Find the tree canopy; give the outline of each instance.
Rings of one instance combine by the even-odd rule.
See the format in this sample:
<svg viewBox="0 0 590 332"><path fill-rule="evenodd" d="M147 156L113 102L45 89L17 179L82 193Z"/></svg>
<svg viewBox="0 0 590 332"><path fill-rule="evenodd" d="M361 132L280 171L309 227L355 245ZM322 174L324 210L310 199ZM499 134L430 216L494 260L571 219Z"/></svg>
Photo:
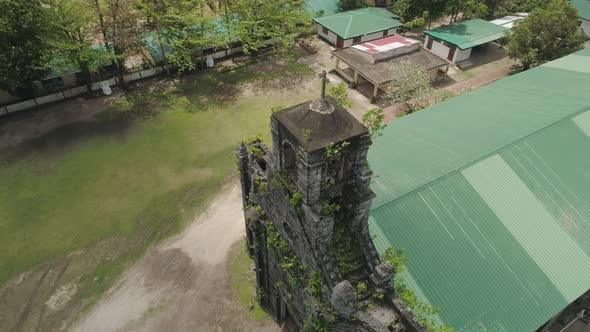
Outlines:
<svg viewBox="0 0 590 332"><path fill-rule="evenodd" d="M339 10L344 11L356 9L366 7L368 5L366 0L340 0L339 3Z"/></svg>
<svg viewBox="0 0 590 332"><path fill-rule="evenodd" d="M524 69L539 65L545 62L559 58L572 52L579 48L585 39L585 38L579 30L578 13L572 6L568 0L552 0L548 3L547 8L536 8L527 18L522 20L512 28L511 32L508 36L508 42L507 46L509 56L520 61Z"/></svg>
<svg viewBox="0 0 590 332"><path fill-rule="evenodd" d="M48 73L49 69L48 65L53 53L51 45L52 32L48 24L49 19L47 10L39 0L0 0L0 45L0 88L15 94L23 96L31 96L33 88L33 81Z"/></svg>
<svg viewBox="0 0 590 332"><path fill-rule="evenodd" d="M310 20L310 16L306 9L305 0L276 0L272 1L262 0L233 0L228 4L230 20L229 28L236 39L242 42L243 51L247 53L255 52L266 46L269 40L273 41L277 47L282 48L291 46L295 37L305 30L304 24Z"/></svg>
<svg viewBox="0 0 590 332"><path fill-rule="evenodd" d="M410 113L443 101L451 97L451 93L445 90L437 90L432 86L428 72L422 66L406 61L394 64L390 70L390 74L392 79L385 93L385 99L390 102L399 103L404 103Z"/></svg>
<svg viewBox="0 0 590 332"><path fill-rule="evenodd" d="M90 72L96 70L113 56L106 49L98 47L94 44L95 32L95 26L88 22L94 22L91 4L86 0L47 0L46 3L50 18L49 22L53 34L50 43L51 47L55 50L55 55L63 59L67 62L78 64L84 74L86 83L90 85Z"/></svg>
<svg viewBox="0 0 590 332"><path fill-rule="evenodd" d="M33 96L33 81L43 79L58 64L76 64L90 83L90 73L110 60L122 80L126 67L143 64L139 57L145 54L149 39L155 37L166 64L171 63L181 71L195 69L198 62L204 61L203 49L219 46L223 47L235 42L240 42L245 53L256 52L272 43L278 50L291 46L295 37L305 30L310 20L304 0L235 0L229 1L188 0L0 0L0 31L0 88L14 94ZM132 57L139 59L133 62L127 61ZM351 2L362 4L360 0Z"/></svg>

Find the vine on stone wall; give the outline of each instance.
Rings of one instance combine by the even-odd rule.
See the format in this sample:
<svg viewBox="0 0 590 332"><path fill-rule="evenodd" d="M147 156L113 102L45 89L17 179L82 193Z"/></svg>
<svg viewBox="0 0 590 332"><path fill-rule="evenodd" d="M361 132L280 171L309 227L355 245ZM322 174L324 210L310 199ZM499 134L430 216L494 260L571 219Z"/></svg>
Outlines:
<svg viewBox="0 0 590 332"><path fill-rule="evenodd" d="M395 293L399 296L400 300L411 309L415 317L429 330L433 332L454 332L455 330L447 325L441 325L435 320L434 316L440 312L440 309L430 305L419 299L414 290L409 287L401 275L406 269L405 264L407 263L408 259L403 249L394 249L390 247L384 252L383 260L389 261L396 272L393 279Z"/></svg>

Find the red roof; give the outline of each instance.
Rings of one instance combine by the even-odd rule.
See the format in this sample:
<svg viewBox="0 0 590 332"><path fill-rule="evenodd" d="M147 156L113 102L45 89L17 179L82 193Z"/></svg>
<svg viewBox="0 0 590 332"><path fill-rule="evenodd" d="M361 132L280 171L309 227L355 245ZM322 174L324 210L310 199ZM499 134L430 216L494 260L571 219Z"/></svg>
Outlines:
<svg viewBox="0 0 590 332"><path fill-rule="evenodd" d="M418 41L401 36L397 35L391 36L363 43L352 46L352 47L357 49L371 54L375 54L387 51L393 49L406 46L411 44L418 43Z"/></svg>

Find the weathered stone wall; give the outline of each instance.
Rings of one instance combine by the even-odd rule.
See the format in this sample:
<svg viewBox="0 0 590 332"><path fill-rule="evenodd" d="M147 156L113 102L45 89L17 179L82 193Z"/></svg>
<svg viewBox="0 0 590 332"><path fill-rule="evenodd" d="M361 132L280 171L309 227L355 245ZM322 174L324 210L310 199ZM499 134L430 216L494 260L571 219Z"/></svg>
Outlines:
<svg viewBox="0 0 590 332"><path fill-rule="evenodd" d="M368 232L368 217L373 194L370 188L371 170L367 167L366 159L371 140L368 133L347 138L345 147L335 156L328 156L325 149L334 147L329 143L322 148L309 151L273 116L271 122L273 145L272 151L259 141L241 144L237 151L243 195L249 251L255 261L259 301L269 309L279 323L291 318L300 329L321 330L328 326L332 331L421 331L411 319L411 314L395 304L391 284L393 270L389 263L381 263ZM380 311L389 315L377 315L367 310L367 303L373 301L370 294L357 294L355 287L362 282L376 295L384 294L376 305ZM358 247L344 248L340 242ZM344 274L345 266L350 266Z"/></svg>

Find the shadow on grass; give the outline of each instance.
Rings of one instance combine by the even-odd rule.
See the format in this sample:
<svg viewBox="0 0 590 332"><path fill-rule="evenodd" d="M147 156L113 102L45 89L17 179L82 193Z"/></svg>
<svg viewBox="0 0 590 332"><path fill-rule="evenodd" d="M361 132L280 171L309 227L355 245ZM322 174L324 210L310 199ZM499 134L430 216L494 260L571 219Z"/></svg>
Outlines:
<svg viewBox="0 0 590 332"><path fill-rule="evenodd" d="M16 146L0 149L0 154L2 157L0 161L0 166L4 166L13 162L29 158L34 158L39 154L45 154L52 155L62 153L69 151L73 147L96 137L107 136L122 140L124 140L133 122L129 119L122 117L112 117L102 119L98 121L71 123L57 128L39 137L33 138Z"/></svg>

